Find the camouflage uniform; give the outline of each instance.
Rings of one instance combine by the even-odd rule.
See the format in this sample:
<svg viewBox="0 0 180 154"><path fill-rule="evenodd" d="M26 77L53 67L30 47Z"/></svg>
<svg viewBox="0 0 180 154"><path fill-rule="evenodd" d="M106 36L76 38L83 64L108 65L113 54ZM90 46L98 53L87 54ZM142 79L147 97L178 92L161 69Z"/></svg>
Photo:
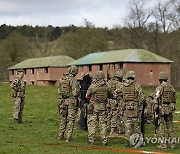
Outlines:
<svg viewBox="0 0 180 154"><path fill-rule="evenodd" d="M63 139L66 131L66 142L70 142L72 139L72 135L76 118L77 108L77 100L79 93L79 86L77 81L75 77L77 75L78 71L78 70L77 66L70 66L68 70L68 73L63 76L59 81L58 91L59 95L59 112L62 116L61 123L60 121L60 126L59 139Z"/></svg>
<svg viewBox="0 0 180 154"><path fill-rule="evenodd" d="M148 123L148 124L152 122L153 122L153 112L154 98L154 93L151 93L148 97L146 101L146 105L145 114L146 123Z"/></svg>
<svg viewBox="0 0 180 154"><path fill-rule="evenodd" d="M23 78L24 74L24 70L20 69L17 71L18 75L19 75L20 72L23 72L23 76L19 77L21 76L19 76L11 83L12 92L11 90L11 96L13 97L14 103L14 108L13 117L15 122L18 123L22 123L22 113L24 108L25 92L25 84L22 78Z"/></svg>
<svg viewBox="0 0 180 154"><path fill-rule="evenodd" d="M139 133L141 132L140 128L141 124L141 116L143 105L143 101L144 103L145 96L139 84L135 82L135 73L132 71L128 71L126 74L126 80L124 81L122 86L121 89L116 90L122 95L123 101L121 105L121 109L123 112L125 127L125 132L127 143L126 147L127 146L130 147L130 136L135 133Z"/></svg>
<svg viewBox="0 0 180 154"><path fill-rule="evenodd" d="M92 97L94 101L92 102L90 100L90 106L93 103L92 111L92 115L90 116L88 116L88 143L90 144L94 144L95 138L96 123L99 119L100 130L100 134L103 145L107 145L108 140L107 137L107 116L106 109L107 99L109 94L109 90L110 90L105 80L104 79L104 74L102 71L98 71L96 74L95 78L96 80L90 86L88 89L87 94L86 93L87 98L91 98Z"/></svg>
<svg viewBox="0 0 180 154"><path fill-rule="evenodd" d="M157 133L158 139L162 139L165 138L165 130L167 128L168 137L172 140L174 138L173 119L173 112L175 109L176 98L175 89L167 82L168 78L165 72L160 72L159 74L159 78L160 84L156 89L155 97L156 97L154 106L154 110L157 110L159 107L159 116L160 114L159 121L160 121L159 125L157 129ZM162 141L158 146L158 148L164 149L167 148L166 142L164 140L164 142ZM170 148L175 148L175 143L170 143ZM165 127L166 125L166 128Z"/></svg>
<svg viewBox="0 0 180 154"><path fill-rule="evenodd" d="M107 120L110 121L111 126L110 124L110 126L111 130L110 135L117 135L118 131L118 127L119 121L118 123L119 118L118 105L119 107L118 102L116 98L114 93L116 89L119 82L115 77L115 74L111 73L110 76L110 80L108 81L108 85L110 88L112 92L112 96L110 96L109 100L108 98L108 103L110 108L110 112L108 112L108 116Z"/></svg>
<svg viewBox="0 0 180 154"><path fill-rule="evenodd" d="M117 125L119 133L122 134L125 132L125 128L123 115L121 110L121 106L123 103L122 95L117 96L116 91L115 89L114 95L113 93L114 97L115 98L116 98L118 105L118 109L117 107L118 113L118 118ZM123 89L122 88L123 83L122 85L123 74L119 69L117 72L116 70L115 77L115 78L118 82L116 86L116 89Z"/></svg>

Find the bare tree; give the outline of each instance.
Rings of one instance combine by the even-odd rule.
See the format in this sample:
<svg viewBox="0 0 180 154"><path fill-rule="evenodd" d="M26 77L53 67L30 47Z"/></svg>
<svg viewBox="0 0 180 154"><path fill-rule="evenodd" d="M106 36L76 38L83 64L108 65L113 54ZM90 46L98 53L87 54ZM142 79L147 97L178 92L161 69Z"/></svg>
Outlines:
<svg viewBox="0 0 180 154"><path fill-rule="evenodd" d="M159 25L162 32L167 33L171 30L172 26L172 21L170 20L171 10L170 3L168 2L163 3L159 2L157 6L157 8L156 6L153 12L153 15L157 24Z"/></svg>
<svg viewBox="0 0 180 154"><path fill-rule="evenodd" d="M131 46L133 46L137 48L143 48L143 41L145 37L146 33L147 24L150 17L151 17L152 13L151 11L147 11L146 4L147 4L146 1L142 0L132 0L130 7L131 5L129 16L125 19L125 23L128 27L129 28L130 36Z"/></svg>
<svg viewBox="0 0 180 154"><path fill-rule="evenodd" d="M169 15L169 19L172 23L174 29L179 29L180 27L180 0L170 0L169 2L170 8L171 6L171 11Z"/></svg>

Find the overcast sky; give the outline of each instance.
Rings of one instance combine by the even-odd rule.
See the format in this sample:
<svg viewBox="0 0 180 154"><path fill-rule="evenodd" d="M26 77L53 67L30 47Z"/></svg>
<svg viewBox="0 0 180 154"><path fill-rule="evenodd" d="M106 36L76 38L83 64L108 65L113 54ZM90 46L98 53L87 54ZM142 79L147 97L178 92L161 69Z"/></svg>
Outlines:
<svg viewBox="0 0 180 154"><path fill-rule="evenodd" d="M129 8L129 0L0 0L0 25L4 24L11 25L30 25L37 26L35 25L44 26L50 25L55 26L68 26L71 24L78 26L83 26L83 19L86 19L91 22L97 27L107 27L111 28L115 25L123 25L124 17L127 16ZM150 5L153 5L160 0L149 0Z"/></svg>

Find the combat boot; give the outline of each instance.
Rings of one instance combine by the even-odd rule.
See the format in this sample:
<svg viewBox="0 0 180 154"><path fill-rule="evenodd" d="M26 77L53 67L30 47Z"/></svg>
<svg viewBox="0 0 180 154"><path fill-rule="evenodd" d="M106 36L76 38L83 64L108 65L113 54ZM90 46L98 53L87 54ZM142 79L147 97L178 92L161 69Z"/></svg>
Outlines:
<svg viewBox="0 0 180 154"><path fill-rule="evenodd" d="M166 144L160 144L160 146L159 144L157 148L160 149L167 149L167 148Z"/></svg>
<svg viewBox="0 0 180 154"><path fill-rule="evenodd" d="M126 143L126 147L130 147L129 148L131 147L129 140L127 140Z"/></svg>
<svg viewBox="0 0 180 154"><path fill-rule="evenodd" d="M117 129L115 128L111 128L110 136L117 136L118 134L117 133Z"/></svg>
<svg viewBox="0 0 180 154"><path fill-rule="evenodd" d="M16 124L20 124L19 119L14 119L14 121Z"/></svg>
<svg viewBox="0 0 180 154"><path fill-rule="evenodd" d="M108 146L108 142L103 142L103 146Z"/></svg>
<svg viewBox="0 0 180 154"><path fill-rule="evenodd" d="M94 145L94 142L88 141L87 140L87 144L90 145Z"/></svg>
<svg viewBox="0 0 180 154"><path fill-rule="evenodd" d="M170 144L170 148L173 149L176 147L175 144Z"/></svg>
<svg viewBox="0 0 180 154"><path fill-rule="evenodd" d="M64 131L63 133L59 133L58 141L59 140L64 140Z"/></svg>
<svg viewBox="0 0 180 154"><path fill-rule="evenodd" d="M66 143L72 143L73 142L72 138L67 138L66 141Z"/></svg>

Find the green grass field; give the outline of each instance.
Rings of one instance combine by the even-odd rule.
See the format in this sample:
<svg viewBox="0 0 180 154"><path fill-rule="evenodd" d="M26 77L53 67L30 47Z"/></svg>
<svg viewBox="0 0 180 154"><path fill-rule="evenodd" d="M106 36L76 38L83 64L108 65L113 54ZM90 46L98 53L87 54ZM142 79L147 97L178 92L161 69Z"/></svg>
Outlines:
<svg viewBox="0 0 180 154"><path fill-rule="evenodd" d="M26 97L24 113L23 118L24 123L20 125L15 124L12 119L13 106L13 102L10 96L10 88L9 84L1 83L0 86L0 154L14 154L18 153L27 154L54 154L59 153L63 154L70 153L115 153L117 152L126 153L121 150L125 148L125 139L121 138L109 138L109 147L103 147L100 142L98 136L94 146L88 147L87 143L87 132L80 131L76 125L75 129L73 136L75 142L71 143L66 143L62 141L57 140L59 128L59 123L60 117L57 113L57 105L58 99L57 88L52 86L48 87L40 86L27 86L26 93ZM155 144L146 144L145 147L138 148L132 150L155 151L162 151L157 149ZM148 125L146 128L146 136L150 136L153 137L154 131L153 125ZM180 137L180 123L174 123L176 137ZM180 145L178 144L176 148L172 150L170 149L163 150L165 152L175 153L179 153ZM180 91L176 93L178 98L177 103L177 111L180 111ZM180 114L174 113L175 120L180 120ZM151 91L147 90L146 89L145 93L147 94Z"/></svg>

